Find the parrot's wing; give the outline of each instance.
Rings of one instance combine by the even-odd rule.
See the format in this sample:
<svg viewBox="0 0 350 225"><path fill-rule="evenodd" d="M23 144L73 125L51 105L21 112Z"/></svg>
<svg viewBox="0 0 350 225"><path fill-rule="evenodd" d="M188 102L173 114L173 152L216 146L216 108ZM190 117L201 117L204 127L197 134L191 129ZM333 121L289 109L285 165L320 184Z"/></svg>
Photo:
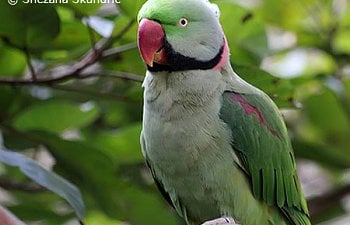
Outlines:
<svg viewBox="0 0 350 225"><path fill-rule="evenodd" d="M221 119L228 125L232 132L232 145L246 172L251 180L252 186L252 191L255 197L265 202L270 205L279 207L291 223L297 225L308 225L310 224L306 202L301 189L296 171L295 161L292 149L284 123L278 109L269 97L258 89L250 87L252 91L248 93L240 93L233 91L226 91L223 95L222 107L220 113Z"/></svg>
<svg viewBox="0 0 350 225"><path fill-rule="evenodd" d="M173 203L169 194L169 193L166 192L162 184L155 175L155 174L152 168L150 163L149 163L146 158L146 163L151 172L153 178L158 189L161 193L164 198L170 206L172 206L175 210L175 207Z"/></svg>
<svg viewBox="0 0 350 225"><path fill-rule="evenodd" d="M146 164L150 170L153 178L158 189L161 193L162 195L169 205L176 209L176 207L172 201L170 195L165 189L162 183L157 177L151 164L147 156L146 151L146 147L145 140L142 132L141 135L141 146L142 152L146 162Z"/></svg>

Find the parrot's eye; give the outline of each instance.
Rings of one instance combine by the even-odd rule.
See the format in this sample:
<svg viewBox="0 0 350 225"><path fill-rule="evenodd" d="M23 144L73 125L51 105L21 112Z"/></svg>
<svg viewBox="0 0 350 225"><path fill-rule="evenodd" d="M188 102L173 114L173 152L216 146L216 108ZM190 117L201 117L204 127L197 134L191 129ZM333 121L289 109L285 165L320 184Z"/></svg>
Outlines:
<svg viewBox="0 0 350 225"><path fill-rule="evenodd" d="M188 23L188 20L185 18L181 18L179 21L178 25L181 27L187 27Z"/></svg>

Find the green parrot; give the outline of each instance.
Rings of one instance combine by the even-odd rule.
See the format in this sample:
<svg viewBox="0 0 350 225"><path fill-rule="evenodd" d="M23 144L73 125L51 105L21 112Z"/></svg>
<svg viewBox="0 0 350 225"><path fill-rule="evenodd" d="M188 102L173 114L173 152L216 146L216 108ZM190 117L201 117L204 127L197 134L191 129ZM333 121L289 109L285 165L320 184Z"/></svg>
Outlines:
<svg viewBox="0 0 350 225"><path fill-rule="evenodd" d="M284 122L277 107L266 94L242 80L232 69L229 58L229 48L219 20L220 12L217 6L206 0L148 0L141 9L138 15L138 46L147 71L143 85L144 95L143 129L141 135L141 142L143 154L158 187L165 198L186 221L188 225L230 225L238 223L242 225L311 225L306 202L297 175L294 155Z"/></svg>

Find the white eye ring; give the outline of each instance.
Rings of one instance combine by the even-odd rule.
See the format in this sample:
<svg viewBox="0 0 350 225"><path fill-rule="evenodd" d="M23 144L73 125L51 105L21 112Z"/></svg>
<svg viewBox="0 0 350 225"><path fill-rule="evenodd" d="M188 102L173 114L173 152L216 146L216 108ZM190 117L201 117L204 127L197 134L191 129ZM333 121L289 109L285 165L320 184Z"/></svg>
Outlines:
<svg viewBox="0 0 350 225"><path fill-rule="evenodd" d="M181 18L178 23L179 26L182 27L187 27L188 23L188 20L185 18Z"/></svg>

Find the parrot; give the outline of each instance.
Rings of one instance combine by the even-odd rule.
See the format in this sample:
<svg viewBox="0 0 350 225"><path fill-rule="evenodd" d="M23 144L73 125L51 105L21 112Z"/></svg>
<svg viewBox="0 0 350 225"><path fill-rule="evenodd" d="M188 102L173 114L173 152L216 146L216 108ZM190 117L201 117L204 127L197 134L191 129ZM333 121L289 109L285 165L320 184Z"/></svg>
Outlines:
<svg viewBox="0 0 350 225"><path fill-rule="evenodd" d="M142 153L154 179L156 185L163 196L188 225L231 225L235 224L248 225L311 225L307 205L296 170L295 157L283 118L278 108L267 94L243 80L233 69L230 63L230 50L220 20L220 11L217 5L207 0L148 0L142 6L137 17L138 24L137 39L138 48L146 69L146 75L143 82L144 93L142 131L140 137Z"/></svg>

